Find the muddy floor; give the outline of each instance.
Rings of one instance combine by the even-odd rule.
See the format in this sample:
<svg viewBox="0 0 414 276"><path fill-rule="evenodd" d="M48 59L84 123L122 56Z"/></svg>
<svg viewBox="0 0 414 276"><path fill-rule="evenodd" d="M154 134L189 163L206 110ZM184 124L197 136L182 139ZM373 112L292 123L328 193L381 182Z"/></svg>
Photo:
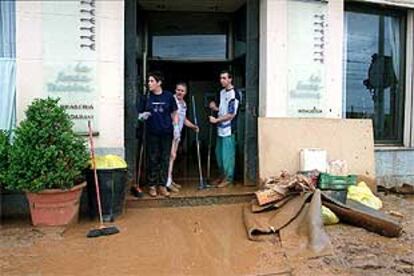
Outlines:
<svg viewBox="0 0 414 276"><path fill-rule="evenodd" d="M389 239L354 227L339 224L326 228L335 250L335 255L316 259L301 263L288 263L277 241L253 242L248 240L242 222L242 204L236 204L215 206L145 209L130 209L116 224L122 233L112 236L90 239L85 238L87 231L94 227L94 223L83 221L79 224L64 231L58 228L32 229L27 221L4 221L0 233L0 275L227 275L414 275L414 197L401 197L393 195L381 196L384 202L384 211L397 211L403 215L404 232L401 237Z"/></svg>

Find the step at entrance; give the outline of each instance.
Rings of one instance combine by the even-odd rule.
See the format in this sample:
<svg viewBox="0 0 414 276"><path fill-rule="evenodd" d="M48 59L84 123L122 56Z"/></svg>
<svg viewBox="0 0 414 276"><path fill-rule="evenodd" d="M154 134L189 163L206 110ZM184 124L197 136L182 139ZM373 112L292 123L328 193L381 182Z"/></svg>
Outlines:
<svg viewBox="0 0 414 276"><path fill-rule="evenodd" d="M144 198L136 198L128 194L126 203L128 208L148 208L171 207L184 207L220 204L229 204L247 202L251 201L254 197L254 193L258 188L254 186L244 186L240 184L225 188L213 188L199 191L196 184L189 186L184 186L179 193L171 193L171 197L167 198L161 197L152 198L146 192Z"/></svg>

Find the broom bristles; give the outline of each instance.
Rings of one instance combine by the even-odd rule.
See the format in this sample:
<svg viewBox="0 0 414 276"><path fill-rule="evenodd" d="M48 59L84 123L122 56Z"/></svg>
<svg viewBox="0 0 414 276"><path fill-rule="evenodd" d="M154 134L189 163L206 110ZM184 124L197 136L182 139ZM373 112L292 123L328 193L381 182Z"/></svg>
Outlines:
<svg viewBox="0 0 414 276"><path fill-rule="evenodd" d="M97 229L93 229L88 232L87 237L89 238L93 238L102 236L106 236L116 234L120 232L118 228L114 226L110 226L112 227L105 227Z"/></svg>

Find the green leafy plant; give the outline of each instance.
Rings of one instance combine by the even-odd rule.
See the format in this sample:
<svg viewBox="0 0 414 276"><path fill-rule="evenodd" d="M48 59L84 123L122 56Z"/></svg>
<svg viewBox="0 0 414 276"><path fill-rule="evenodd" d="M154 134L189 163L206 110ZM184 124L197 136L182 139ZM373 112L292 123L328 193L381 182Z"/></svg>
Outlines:
<svg viewBox="0 0 414 276"><path fill-rule="evenodd" d="M89 158L84 140L73 132L72 128L73 124L68 115L63 108L58 105L59 99L46 98L48 99L36 99L28 108L26 112L26 118L16 129L13 144L10 151L10 163L8 175L8 188L21 191L36 192L46 189L68 189L74 186L81 175L82 170L86 167Z"/></svg>
<svg viewBox="0 0 414 276"><path fill-rule="evenodd" d="M9 166L9 154L10 148L9 137L10 137L8 132L3 130L0 130L0 187L1 187L5 186L6 182L6 178Z"/></svg>

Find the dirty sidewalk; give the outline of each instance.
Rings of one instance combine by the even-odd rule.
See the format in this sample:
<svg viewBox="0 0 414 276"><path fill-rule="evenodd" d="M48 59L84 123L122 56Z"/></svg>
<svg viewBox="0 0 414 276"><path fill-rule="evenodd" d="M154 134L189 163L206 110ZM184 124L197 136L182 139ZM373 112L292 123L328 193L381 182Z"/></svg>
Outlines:
<svg viewBox="0 0 414 276"><path fill-rule="evenodd" d="M84 221L64 233L40 232L32 229L27 221L3 221L3 226L0 230L0 270L3 275L169 275L350 275L414 275L414 198L394 195L380 196L384 204L383 211L398 211L404 216L403 223L404 231L400 237L391 239L356 227L340 224L325 227L334 249L334 255L310 260L297 264L293 270L282 253L280 243L276 240L261 242L249 241L242 221L242 212L243 204L197 207L146 209L129 210L117 223L122 234L103 239L85 239L85 233L96 224Z"/></svg>

